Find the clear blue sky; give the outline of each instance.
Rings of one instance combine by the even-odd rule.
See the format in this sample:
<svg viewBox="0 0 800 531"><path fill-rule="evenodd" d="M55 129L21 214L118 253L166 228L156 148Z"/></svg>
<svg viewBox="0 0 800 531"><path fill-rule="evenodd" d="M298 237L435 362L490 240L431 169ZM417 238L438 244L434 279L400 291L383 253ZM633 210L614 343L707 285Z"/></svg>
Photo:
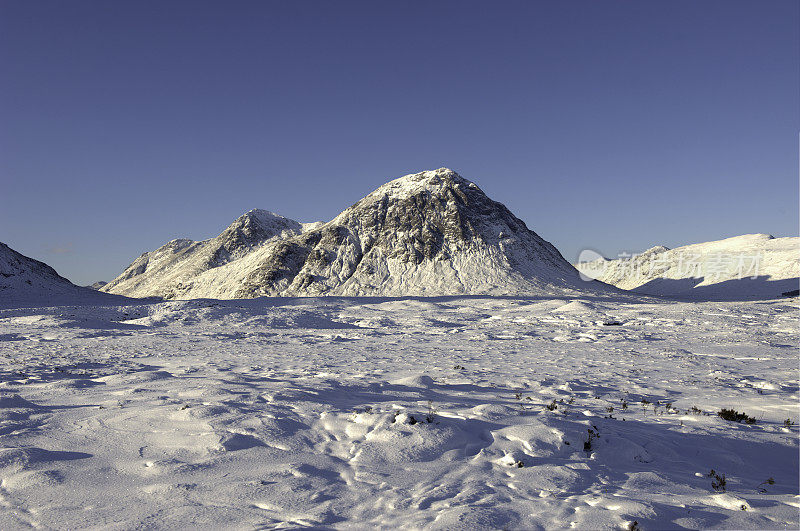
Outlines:
<svg viewBox="0 0 800 531"><path fill-rule="evenodd" d="M656 244L675 246L752 232L798 235L799 23L798 1L385 2L273 1L1 1L0 19L0 240L25 254L45 261L76 283L113 278L138 255L176 237L203 239L215 235L249 208L264 208L301 221L327 220L387 180L413 172L447 166L477 183L572 260L586 246L614 256L619 250L638 251Z"/></svg>

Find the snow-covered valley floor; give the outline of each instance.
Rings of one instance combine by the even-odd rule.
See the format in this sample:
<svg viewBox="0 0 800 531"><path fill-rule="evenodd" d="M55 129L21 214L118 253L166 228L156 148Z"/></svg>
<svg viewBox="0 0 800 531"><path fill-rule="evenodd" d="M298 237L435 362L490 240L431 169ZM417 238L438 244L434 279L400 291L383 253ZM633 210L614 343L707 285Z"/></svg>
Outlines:
<svg viewBox="0 0 800 531"><path fill-rule="evenodd" d="M122 306L82 306L0 310L0 528L253 528L566 528L798 528L798 428L798 400L798 299L755 303L674 303L649 300L444 297L432 299L317 298L171 302ZM722 420L716 412L727 407L755 418L755 424Z"/></svg>

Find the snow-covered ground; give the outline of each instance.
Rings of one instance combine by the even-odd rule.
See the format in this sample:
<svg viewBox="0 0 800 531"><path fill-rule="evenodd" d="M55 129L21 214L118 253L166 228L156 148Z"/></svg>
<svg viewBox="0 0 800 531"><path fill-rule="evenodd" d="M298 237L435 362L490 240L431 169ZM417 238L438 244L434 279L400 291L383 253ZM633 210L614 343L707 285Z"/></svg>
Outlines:
<svg viewBox="0 0 800 531"><path fill-rule="evenodd" d="M798 522L798 379L798 300L684 303L598 296L579 299L491 297L387 298L284 298L218 301L208 300L4 309L0 315L0 528L184 528L301 527L358 528L642 528L797 528ZM729 407L756 419L754 424L722 420L716 412Z"/></svg>

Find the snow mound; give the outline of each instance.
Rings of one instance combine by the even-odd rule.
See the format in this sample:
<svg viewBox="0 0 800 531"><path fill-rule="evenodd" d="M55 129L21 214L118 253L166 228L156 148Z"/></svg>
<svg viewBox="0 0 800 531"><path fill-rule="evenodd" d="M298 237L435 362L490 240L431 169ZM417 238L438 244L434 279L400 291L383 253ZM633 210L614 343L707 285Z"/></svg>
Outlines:
<svg viewBox="0 0 800 531"><path fill-rule="evenodd" d="M594 307L590 304L583 301L576 300L560 306L551 311L553 312L564 313L587 313L596 311Z"/></svg>

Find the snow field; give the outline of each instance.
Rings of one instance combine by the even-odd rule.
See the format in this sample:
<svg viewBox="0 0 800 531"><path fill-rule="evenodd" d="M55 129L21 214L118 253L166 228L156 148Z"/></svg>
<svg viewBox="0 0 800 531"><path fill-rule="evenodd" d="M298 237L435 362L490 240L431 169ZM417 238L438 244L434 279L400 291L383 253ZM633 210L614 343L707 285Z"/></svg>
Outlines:
<svg viewBox="0 0 800 531"><path fill-rule="evenodd" d="M325 298L312 299L198 300L122 306L81 306L0 310L0 528L40 527L361 528L627 528L635 521L640 528L796 528L798 524L798 430L798 420L797 301L786 300L755 303L667 303L648 300L469 297L409 298ZM715 414L725 407L756 417L755 424L727 422ZM711 470L725 475L725 489L712 487Z"/></svg>

